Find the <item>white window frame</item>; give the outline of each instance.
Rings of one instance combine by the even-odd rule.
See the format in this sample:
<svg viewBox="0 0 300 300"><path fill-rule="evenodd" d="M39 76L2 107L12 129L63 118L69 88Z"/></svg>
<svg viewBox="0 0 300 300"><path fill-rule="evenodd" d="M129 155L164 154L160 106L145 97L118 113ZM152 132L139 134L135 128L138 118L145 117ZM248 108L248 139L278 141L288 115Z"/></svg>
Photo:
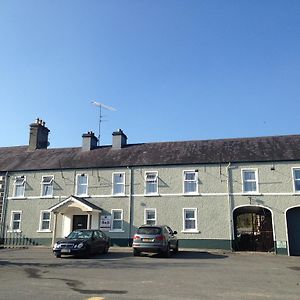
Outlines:
<svg viewBox="0 0 300 300"><path fill-rule="evenodd" d="M148 225L157 225L157 213L156 208L145 208L144 213L144 224ZM150 212L148 211L154 212L155 218L153 219L148 219L147 216L147 212ZM146 221L154 221L154 223L152 224L153 223L149 223Z"/></svg>
<svg viewBox="0 0 300 300"><path fill-rule="evenodd" d="M77 174L76 177L76 193L75 191L76 196L80 197L84 196L88 196L88 183L89 181L88 174L84 173L80 174ZM86 186L86 193L80 194L78 194L78 192L79 188L78 190L79 183L78 178L80 177L86 177L87 179L87 180L86 184L81 184L81 186Z"/></svg>
<svg viewBox="0 0 300 300"><path fill-rule="evenodd" d="M182 213L183 211L183 228L182 232L189 233L199 233L198 228L198 209L196 208L183 208ZM186 220L196 221L195 222L195 228L190 228L192 229L186 228ZM186 211L194 211L194 218L186 218Z"/></svg>
<svg viewBox="0 0 300 300"><path fill-rule="evenodd" d="M144 194L148 196L154 195L158 195L158 171L145 171L145 175L144 179L145 181L144 190ZM155 191L153 192L148 192L147 189L148 184L153 184L151 185L155 186ZM153 179L151 180L146 177L149 175L154 175L155 177L154 181Z"/></svg>
<svg viewBox="0 0 300 300"><path fill-rule="evenodd" d="M243 192L245 194L257 194L259 193L258 174L258 169L256 168L245 168L241 169L242 186ZM254 191L245 191L245 182L255 182L256 184L256 190ZM244 180L244 173L246 172L254 172L255 176L255 180Z"/></svg>
<svg viewBox="0 0 300 300"><path fill-rule="evenodd" d="M296 188L296 181L299 182L300 182L300 178L296 178L295 173L295 171L300 171L300 167L293 167L292 170L293 185L293 189L294 193L298 193L296 194L300 193L300 188L298 191Z"/></svg>
<svg viewBox="0 0 300 300"><path fill-rule="evenodd" d="M183 170L183 194L186 195L195 195L199 194L199 185L198 181L199 177L198 172L197 170ZM185 190L185 183L187 182L195 182L196 184L196 190L194 191L189 192ZM189 173L194 173L195 175L195 179L193 180L187 180L185 175Z"/></svg>
<svg viewBox="0 0 300 300"><path fill-rule="evenodd" d="M44 175L42 176L41 187L41 197L46 198L52 198L53 196L53 189L54 175ZM46 190L46 187L51 187L51 194L44 195L44 191ZM50 182L45 182L44 179L48 177L49 178L51 178Z"/></svg>
<svg viewBox="0 0 300 300"><path fill-rule="evenodd" d="M125 172L113 172L112 175L112 195L117 196L124 196L125 194ZM117 175L121 176L119 175L123 176L123 182L119 183L116 183L115 180L115 176L119 176ZM116 193L115 191L115 187L118 186L122 186L122 192L120 193Z"/></svg>
<svg viewBox="0 0 300 300"><path fill-rule="evenodd" d="M12 211L11 212L10 228L9 232L22 232L22 211L20 210L14 210ZM20 228L16 229L13 228L14 222L18 222L19 223L19 227ZM18 220L14 220L14 215L16 214L20 214L20 219Z"/></svg>
<svg viewBox="0 0 300 300"><path fill-rule="evenodd" d="M48 210L42 210L40 211L40 215L39 230L37 231L42 232L51 232L51 212ZM49 222L49 227L47 229L43 229L42 226L44 221L47 222ZM44 213L49 213L49 219L44 219L43 216L44 218Z"/></svg>
<svg viewBox="0 0 300 300"><path fill-rule="evenodd" d="M26 176L15 176L14 185L13 199L14 198L23 198L25 197L26 181ZM22 195L16 195L17 190L17 186L21 187L22 185L23 191ZM22 183L21 184L17 184L17 179L22 179Z"/></svg>
<svg viewBox="0 0 300 300"><path fill-rule="evenodd" d="M112 209L111 212L111 230L109 231L116 232L121 232L125 231L123 229L124 222L123 217L123 209ZM115 229L114 226L114 221L121 221L121 228L119 228ZM114 218L114 212L121 212L121 218Z"/></svg>

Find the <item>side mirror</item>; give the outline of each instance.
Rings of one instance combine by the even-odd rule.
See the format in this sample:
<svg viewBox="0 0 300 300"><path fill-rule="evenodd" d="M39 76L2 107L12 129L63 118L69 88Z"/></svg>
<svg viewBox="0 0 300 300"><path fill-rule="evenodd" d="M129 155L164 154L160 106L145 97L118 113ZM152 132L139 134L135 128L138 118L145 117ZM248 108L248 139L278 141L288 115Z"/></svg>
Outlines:
<svg viewBox="0 0 300 300"><path fill-rule="evenodd" d="M174 232L173 230L173 234L177 234L177 233L176 229Z"/></svg>

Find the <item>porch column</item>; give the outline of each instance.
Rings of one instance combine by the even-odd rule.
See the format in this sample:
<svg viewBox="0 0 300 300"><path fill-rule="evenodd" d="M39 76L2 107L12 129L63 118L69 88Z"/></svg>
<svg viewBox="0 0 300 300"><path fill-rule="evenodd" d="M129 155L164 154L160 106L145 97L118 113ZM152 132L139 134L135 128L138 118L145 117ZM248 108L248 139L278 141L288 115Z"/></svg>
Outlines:
<svg viewBox="0 0 300 300"><path fill-rule="evenodd" d="M54 212L54 221L53 226L52 241L52 247L54 246L56 234L57 220L57 212Z"/></svg>
<svg viewBox="0 0 300 300"><path fill-rule="evenodd" d="M87 229L91 229L91 213L89 212L87 212L88 217L87 220Z"/></svg>

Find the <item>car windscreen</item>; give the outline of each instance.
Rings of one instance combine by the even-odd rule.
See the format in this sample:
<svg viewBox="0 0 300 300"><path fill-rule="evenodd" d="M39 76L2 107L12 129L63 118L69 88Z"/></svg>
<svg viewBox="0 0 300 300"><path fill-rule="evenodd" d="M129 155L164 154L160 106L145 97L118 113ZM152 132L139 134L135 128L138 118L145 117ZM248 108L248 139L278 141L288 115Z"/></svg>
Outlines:
<svg viewBox="0 0 300 300"><path fill-rule="evenodd" d="M157 227L140 227L137 232L139 234L143 234L148 235L148 234L150 235L161 234L161 228Z"/></svg>
<svg viewBox="0 0 300 300"><path fill-rule="evenodd" d="M90 231L83 231L78 230L71 232L67 237L67 238L72 239L88 239L92 237L92 233L94 232Z"/></svg>

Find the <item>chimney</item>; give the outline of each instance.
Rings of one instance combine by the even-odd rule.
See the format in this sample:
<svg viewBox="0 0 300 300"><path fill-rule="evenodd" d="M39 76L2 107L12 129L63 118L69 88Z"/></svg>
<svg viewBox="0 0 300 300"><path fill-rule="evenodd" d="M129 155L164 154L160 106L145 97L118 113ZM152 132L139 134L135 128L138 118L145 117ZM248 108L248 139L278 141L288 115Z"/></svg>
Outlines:
<svg viewBox="0 0 300 300"><path fill-rule="evenodd" d="M82 150L87 151L92 150L96 148L97 148L98 138L93 135L95 134L91 131L82 135Z"/></svg>
<svg viewBox="0 0 300 300"><path fill-rule="evenodd" d="M119 130L112 133L113 137L112 146L113 149L120 149L127 145L127 137L120 128Z"/></svg>
<svg viewBox="0 0 300 300"><path fill-rule="evenodd" d="M49 145L48 138L48 133L51 131L45 126L45 122L44 122L38 118L37 118L35 123L30 124L30 128L29 145L28 149L30 150L43 149L47 149L48 145Z"/></svg>

